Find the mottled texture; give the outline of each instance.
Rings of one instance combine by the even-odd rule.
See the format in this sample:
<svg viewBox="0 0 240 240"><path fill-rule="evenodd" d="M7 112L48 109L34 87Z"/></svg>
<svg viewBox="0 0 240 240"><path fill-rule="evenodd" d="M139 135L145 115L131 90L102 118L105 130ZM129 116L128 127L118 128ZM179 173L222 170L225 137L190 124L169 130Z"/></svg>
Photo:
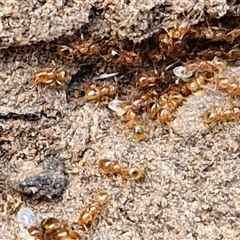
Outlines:
<svg viewBox="0 0 240 240"><path fill-rule="evenodd" d="M0 48L6 48L9 46L19 46L28 45L42 41L52 41L64 36L71 36L76 30L83 29L87 29L90 35L101 38L105 37L109 37L113 40L117 38L124 39L129 39L138 42L150 36L154 33L159 31L161 27L175 24L179 14L190 13L191 18L198 21L204 10L211 16L218 18L224 16L229 9L233 12L237 12L238 4L229 3L225 0L204 0L200 1L192 0L174 1L170 2L165 0L140 0L122 1L114 0L110 2L98 0L91 0L87 1L77 0L64 1L60 0L50 0L44 1L32 0L30 1L20 0L7 1L0 1Z"/></svg>

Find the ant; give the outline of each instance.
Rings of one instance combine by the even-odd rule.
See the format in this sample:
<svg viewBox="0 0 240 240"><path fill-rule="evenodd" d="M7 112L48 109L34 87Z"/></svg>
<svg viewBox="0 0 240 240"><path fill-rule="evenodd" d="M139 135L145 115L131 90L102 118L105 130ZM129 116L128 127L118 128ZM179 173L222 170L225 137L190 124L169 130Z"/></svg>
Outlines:
<svg viewBox="0 0 240 240"><path fill-rule="evenodd" d="M62 58L71 59L80 55L91 55L99 53L100 49L100 48L99 44L95 43L94 42L92 38L91 38L88 40L78 39L77 41L69 45L62 45L58 46L57 52Z"/></svg>
<svg viewBox="0 0 240 240"><path fill-rule="evenodd" d="M184 18L183 20L179 22L176 26L168 30L166 28L165 30L171 39L176 39L181 40L190 29L191 24L189 19L188 18Z"/></svg>
<svg viewBox="0 0 240 240"><path fill-rule="evenodd" d="M142 61L142 58L137 54L131 51L125 51L127 50L113 48L111 47L108 51L108 53L106 59L107 61L115 63L115 64L126 65L138 66L141 65Z"/></svg>
<svg viewBox="0 0 240 240"><path fill-rule="evenodd" d="M240 29L234 29L230 31L227 30L229 29L225 29L218 27L215 26L211 27L210 26L206 27L198 26L199 27L195 27L192 32L194 33L196 39L197 38L201 38L208 39L211 41L224 41L231 44L235 41L234 40L238 39L240 35Z"/></svg>
<svg viewBox="0 0 240 240"><path fill-rule="evenodd" d="M160 97L159 108L158 112L157 113L157 117L159 121L162 125L167 125L172 119L172 113L183 101L183 96L181 93L170 91L170 92L165 94Z"/></svg>
<svg viewBox="0 0 240 240"><path fill-rule="evenodd" d="M109 195L107 191L103 190L98 192L97 192L94 197L95 202L85 207L83 211L81 213L79 217L79 225L81 225L87 228L90 228L93 224L96 219L97 215L99 215L108 202L109 200Z"/></svg>
<svg viewBox="0 0 240 240"><path fill-rule="evenodd" d="M78 232L71 230L70 230L68 225L66 224L61 223L59 220L53 217L51 217L42 220L41 224L43 231L44 234L51 239L58 240L82 240L82 238Z"/></svg>
<svg viewBox="0 0 240 240"><path fill-rule="evenodd" d="M196 71L199 73L206 73L204 72L210 73L221 72L225 70L227 66L227 65L226 61L222 60L215 56L213 60L211 61L207 61L199 60L201 61L196 60L192 60L185 63L185 67L187 71L195 70Z"/></svg>
<svg viewBox="0 0 240 240"><path fill-rule="evenodd" d="M236 106L234 106L228 109L224 109L221 107L214 107L210 109L210 110L205 113L203 119L204 119L204 123L210 124L213 123L220 121L222 121L221 122L234 120L239 119L240 115L240 107Z"/></svg>
<svg viewBox="0 0 240 240"><path fill-rule="evenodd" d="M160 34L158 38L159 46L160 49L169 56L173 58L179 58L183 57L187 54L187 50L185 42L183 39L184 37L190 29L191 24L189 19L188 18L184 18L181 22L174 27L173 27L169 29L164 28L165 32L166 30L166 34L164 33Z"/></svg>
<svg viewBox="0 0 240 240"><path fill-rule="evenodd" d="M225 47L220 47L220 49L214 48L209 48L201 51L197 53L197 55L206 59L212 59L216 56L226 60L235 60L239 58L240 56L240 48L236 46L235 46L230 50L228 51L223 48Z"/></svg>
<svg viewBox="0 0 240 240"><path fill-rule="evenodd" d="M99 162L98 166L99 170L105 173L106 174L119 174L135 180L142 178L144 173L143 174L143 169L140 168L136 166L126 167L121 166L121 165L118 161L114 160L106 159L100 159Z"/></svg>
<svg viewBox="0 0 240 240"><path fill-rule="evenodd" d="M68 71L63 68L44 68L40 70L35 72L32 74L32 78L36 83L45 84L49 84L50 86L57 85L63 86L64 83L69 79L69 75Z"/></svg>
<svg viewBox="0 0 240 240"><path fill-rule="evenodd" d="M100 86L92 85L85 91L85 98L88 100L99 100L105 96L112 97L116 95L118 91L117 86L114 84L108 84L102 83L104 84L98 85Z"/></svg>
<svg viewBox="0 0 240 240"><path fill-rule="evenodd" d="M163 80L165 76L165 74L163 71L161 75L160 75L156 72L144 72L138 73L138 71L135 75L135 82L137 86L146 87L151 87L156 85L158 81Z"/></svg>
<svg viewBox="0 0 240 240"><path fill-rule="evenodd" d="M28 227L27 230L30 236L34 237L35 240L41 240L43 236L43 234L41 230L40 230L38 226L33 225L33 226Z"/></svg>
<svg viewBox="0 0 240 240"><path fill-rule="evenodd" d="M231 76L233 77L227 78L228 77L217 78L216 82L218 87L227 91L231 94L236 95L240 95L240 86L238 86L238 82L236 77L235 76Z"/></svg>

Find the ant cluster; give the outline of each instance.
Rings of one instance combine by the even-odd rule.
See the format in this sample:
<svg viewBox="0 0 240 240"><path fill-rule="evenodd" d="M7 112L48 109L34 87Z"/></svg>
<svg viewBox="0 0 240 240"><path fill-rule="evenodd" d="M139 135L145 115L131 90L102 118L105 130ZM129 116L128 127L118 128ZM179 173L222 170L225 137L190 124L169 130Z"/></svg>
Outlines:
<svg viewBox="0 0 240 240"><path fill-rule="evenodd" d="M133 81L136 92L130 99L124 100L116 99L116 95L121 94L116 84L103 82L90 85L85 91L85 100L90 101L102 101L107 99L109 109L115 112L128 127L133 130L133 137L139 141L144 140L148 135L146 129L137 117L144 112L152 119L158 120L161 125L168 126L174 118L174 113L187 97L201 90L209 83L215 84L217 88L227 91L230 95L240 95L240 88L236 76L223 77L219 75L226 70L228 61L235 60L240 57L240 50L237 42L240 38L240 28L231 29L214 26L194 25L189 18L185 18L173 27L165 28L150 40L139 44L137 51L128 51L122 47L103 45L108 48L104 53L102 43L95 42L92 38L87 40L79 39L68 45L59 45L57 51L60 57L67 60L76 59L83 55L89 56L98 55L105 62L128 73L128 69L134 70ZM53 217L43 219L40 224L36 223L34 215L30 209L22 208L18 214L18 218L30 235L36 240L48 239L53 240L80 240L84 238L67 224ZM103 190L95 194L93 203L85 206L79 216L78 225L87 229L93 226L109 202L109 193ZM141 179L144 175L143 169L138 166L124 166L118 161L105 158L98 161L98 168L100 172L109 175L119 175L124 178L136 180ZM42 68L33 73L31 79L38 84L45 84L51 86L64 86L69 81L69 71L62 67ZM207 124L240 119L240 106L235 106L225 109L219 106L214 106L204 114L203 121ZM206 41L208 46L213 42L220 42L220 47L215 46L205 49ZM154 66L154 70L148 71L149 63ZM201 39L200 44L195 39Z"/></svg>
<svg viewBox="0 0 240 240"><path fill-rule="evenodd" d="M188 96L204 88L209 83L213 83L219 88L225 90L231 94L239 95L240 91L235 75L228 78L219 77L219 73L223 72L227 66L227 61L235 60L240 57L240 50L237 43L240 38L240 28L231 29L220 26L211 26L205 23L196 25L189 18L185 17L174 26L169 28L165 28L151 39L138 45L136 51L129 51L117 46L108 46L107 42L102 45L96 42L91 38L87 40L79 39L68 45L60 45L57 51L61 58L72 59L84 55L91 55L96 54L102 58L107 64L113 64L114 68L120 68L124 70L131 68L136 70L133 78L136 94L127 100L120 100L115 97L121 95L116 84L106 83L94 83L85 90L85 98L89 101L100 101L111 98L115 98L109 102L108 107L116 113L133 131L134 138L140 141L146 138L148 134L144 126L139 121L138 116L144 112L147 113L150 119L157 119L162 126L167 125L173 120L175 111L183 102ZM46 68L33 74L33 79L38 83L44 83L52 85L63 85L68 79L68 72L62 68ZM216 118L211 115L219 115L219 110L210 112L204 116L204 123L210 123L211 118L214 122L221 120L225 117ZM211 46L214 42L219 42L220 47L214 46L206 49L205 45ZM154 66L154 70L150 71L143 70L150 64ZM233 116L237 114L232 111ZM224 119L231 119L228 116Z"/></svg>
<svg viewBox="0 0 240 240"><path fill-rule="evenodd" d="M53 240L82 240L83 238L78 232L70 227L68 223L60 221L60 220L54 217L49 217L42 220L40 224L37 223L35 216L31 209L22 206L17 215L17 219L21 226L23 226L27 231L30 236L35 240L46 240L44 239ZM104 190L102 190L95 193L93 203L86 205L80 213L78 221L78 225L84 227L85 230L89 229L96 223L99 216L104 209L107 205L109 201L110 196L108 192ZM137 166L124 167L116 160L104 159L100 159L98 166L99 171L108 174L119 174L126 178L131 179L138 180L144 176L144 169Z"/></svg>
<svg viewBox="0 0 240 240"><path fill-rule="evenodd" d="M232 49L228 51L221 51L215 52L211 49L197 50L195 54L196 58L185 61L183 59L189 59L188 52L188 40L194 38L192 37L210 39L213 41L225 41L228 43L232 43L240 37L239 28L231 31L221 30L215 27L201 27L201 31L196 27L192 27L190 19L185 18L176 26L169 29L164 29L166 33L161 33L156 37L158 46L148 52L148 58L155 64L163 61L163 64L171 59L178 62L182 62L182 65L173 68L170 75L167 67L152 71L141 71L137 70L134 76L135 87L140 89L139 93L132 97L131 101L121 101L117 99L112 100L109 104L109 108L117 113L117 115L122 116L122 120L127 122L127 126L133 129L134 137L138 140L143 140L147 136L145 128L137 122L137 115L142 112L145 111L151 119L157 119L163 125L168 125L173 119L175 110L181 105L186 97L204 88L209 83L214 83L219 88L224 89L231 94L239 95L240 86L238 86L236 77L222 78L218 75L227 68L227 60L235 60L240 56L238 47L235 44ZM128 66L131 64L132 67L139 66L144 56L140 57L132 52L122 51L118 52L112 49L110 51L112 58L116 55L117 59L114 63ZM210 29L213 37L209 37ZM224 117L220 118L213 118L218 121ZM231 118L236 119L236 114L232 112L235 117ZM205 124L211 122L204 120ZM228 116L224 119L230 119ZM199 35L195 36L198 31Z"/></svg>
<svg viewBox="0 0 240 240"><path fill-rule="evenodd" d="M37 225L35 216L31 209L23 207L18 213L17 218L19 223L23 225L23 226L27 231L30 236L35 240L41 240L45 239L54 240L81 240L83 239L81 235L76 231L71 229L68 225L67 223L64 223L54 217L44 218L39 225L38 223Z"/></svg>
<svg viewBox="0 0 240 240"><path fill-rule="evenodd" d="M72 59L84 55L90 56L91 55L98 54L100 50L100 45L97 43L93 42L92 38L88 39L90 40L78 39L73 43L68 45L59 45L57 49L57 52L60 57L64 59ZM61 67L57 68L55 67L51 67L53 68L44 68L40 69L35 72L32 73L31 81L32 80L38 84L45 84L50 86L54 86L58 85L62 86L68 82L69 78L69 72L65 69Z"/></svg>
<svg viewBox="0 0 240 240"><path fill-rule="evenodd" d="M82 238L79 233L75 231L70 229L68 225L65 223L63 223L56 218L52 217L48 218L46 218L42 220L41 225L43 235L44 235L51 239L62 240L68 239L71 240L81 240Z"/></svg>
<svg viewBox="0 0 240 240"><path fill-rule="evenodd" d="M17 217L20 224L22 224L29 234L32 237L36 240L41 240L45 239L54 240L83 240L82 236L76 231L71 229L67 223L62 222L58 219L54 217L51 217L43 219L40 224L37 224L35 218L34 213L28 208L22 208L18 213ZM83 226L87 228L91 227L94 222L95 222L97 217L106 205L109 199L109 195L107 191L102 190L96 193L94 198L95 202L85 207L83 211L81 212L78 223Z"/></svg>

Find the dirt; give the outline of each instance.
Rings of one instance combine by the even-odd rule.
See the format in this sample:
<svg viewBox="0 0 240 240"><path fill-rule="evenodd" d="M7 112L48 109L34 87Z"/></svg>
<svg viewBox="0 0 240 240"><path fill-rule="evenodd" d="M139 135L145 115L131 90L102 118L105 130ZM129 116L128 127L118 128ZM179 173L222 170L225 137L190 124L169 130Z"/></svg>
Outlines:
<svg viewBox="0 0 240 240"><path fill-rule="evenodd" d="M77 59L63 60L57 55L57 45L70 43L80 36L92 37L102 43L107 42L133 46L142 41L141 49L148 44L148 39L163 28L174 26L181 16L187 16L196 24L210 17L219 21L226 15L234 18L240 15L240 6L238 1L175 1L172 5L167 1L87 1L60 1L56 0L42 1L12 1L8 3L0 0L0 34L1 61L0 83L0 218L1 240L20 239L24 232L17 220L17 213L21 207L28 207L34 212L38 225L44 217L56 217L68 223L86 239L99 240L115 239L120 240L196 239L231 240L240 238L240 223L239 219L240 203L240 168L238 164L240 144L240 128L237 121L207 125L203 123L203 116L206 110L213 106L218 105L226 108L239 104L239 98L225 93L209 83L200 91L187 97L174 115L174 119L169 126L163 127L156 121L150 120L145 112L141 115L141 121L148 131L148 138L139 142L133 138L132 131L107 106L107 102L87 102L84 98L84 90L103 73L119 73L115 76L100 81L119 84L119 99L128 99L137 91L132 79L136 67L119 67L106 63L100 55L92 56L82 56ZM96 221L93 227L87 230L77 224L80 213L84 206L93 202L94 193L103 189L107 190L110 195L109 203ZM145 168L144 178L139 180L123 179L120 175L108 176L98 171L98 162L100 158L118 159L125 166L137 165ZM32 78L32 73L39 69L52 66L63 67L69 71L70 75L66 85L53 87L35 84ZM239 80L239 62L231 62L223 75L236 75ZM154 65L148 64L144 69L153 69Z"/></svg>

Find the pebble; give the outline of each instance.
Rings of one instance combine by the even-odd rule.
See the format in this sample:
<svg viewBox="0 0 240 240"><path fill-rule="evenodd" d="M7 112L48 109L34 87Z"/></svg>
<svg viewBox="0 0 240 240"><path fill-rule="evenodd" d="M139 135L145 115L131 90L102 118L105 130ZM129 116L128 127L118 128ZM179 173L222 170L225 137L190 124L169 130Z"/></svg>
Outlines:
<svg viewBox="0 0 240 240"><path fill-rule="evenodd" d="M36 222L35 216L33 212L30 208L22 207L17 214L17 220L21 225L22 223L24 227L28 227L33 226L37 223Z"/></svg>

